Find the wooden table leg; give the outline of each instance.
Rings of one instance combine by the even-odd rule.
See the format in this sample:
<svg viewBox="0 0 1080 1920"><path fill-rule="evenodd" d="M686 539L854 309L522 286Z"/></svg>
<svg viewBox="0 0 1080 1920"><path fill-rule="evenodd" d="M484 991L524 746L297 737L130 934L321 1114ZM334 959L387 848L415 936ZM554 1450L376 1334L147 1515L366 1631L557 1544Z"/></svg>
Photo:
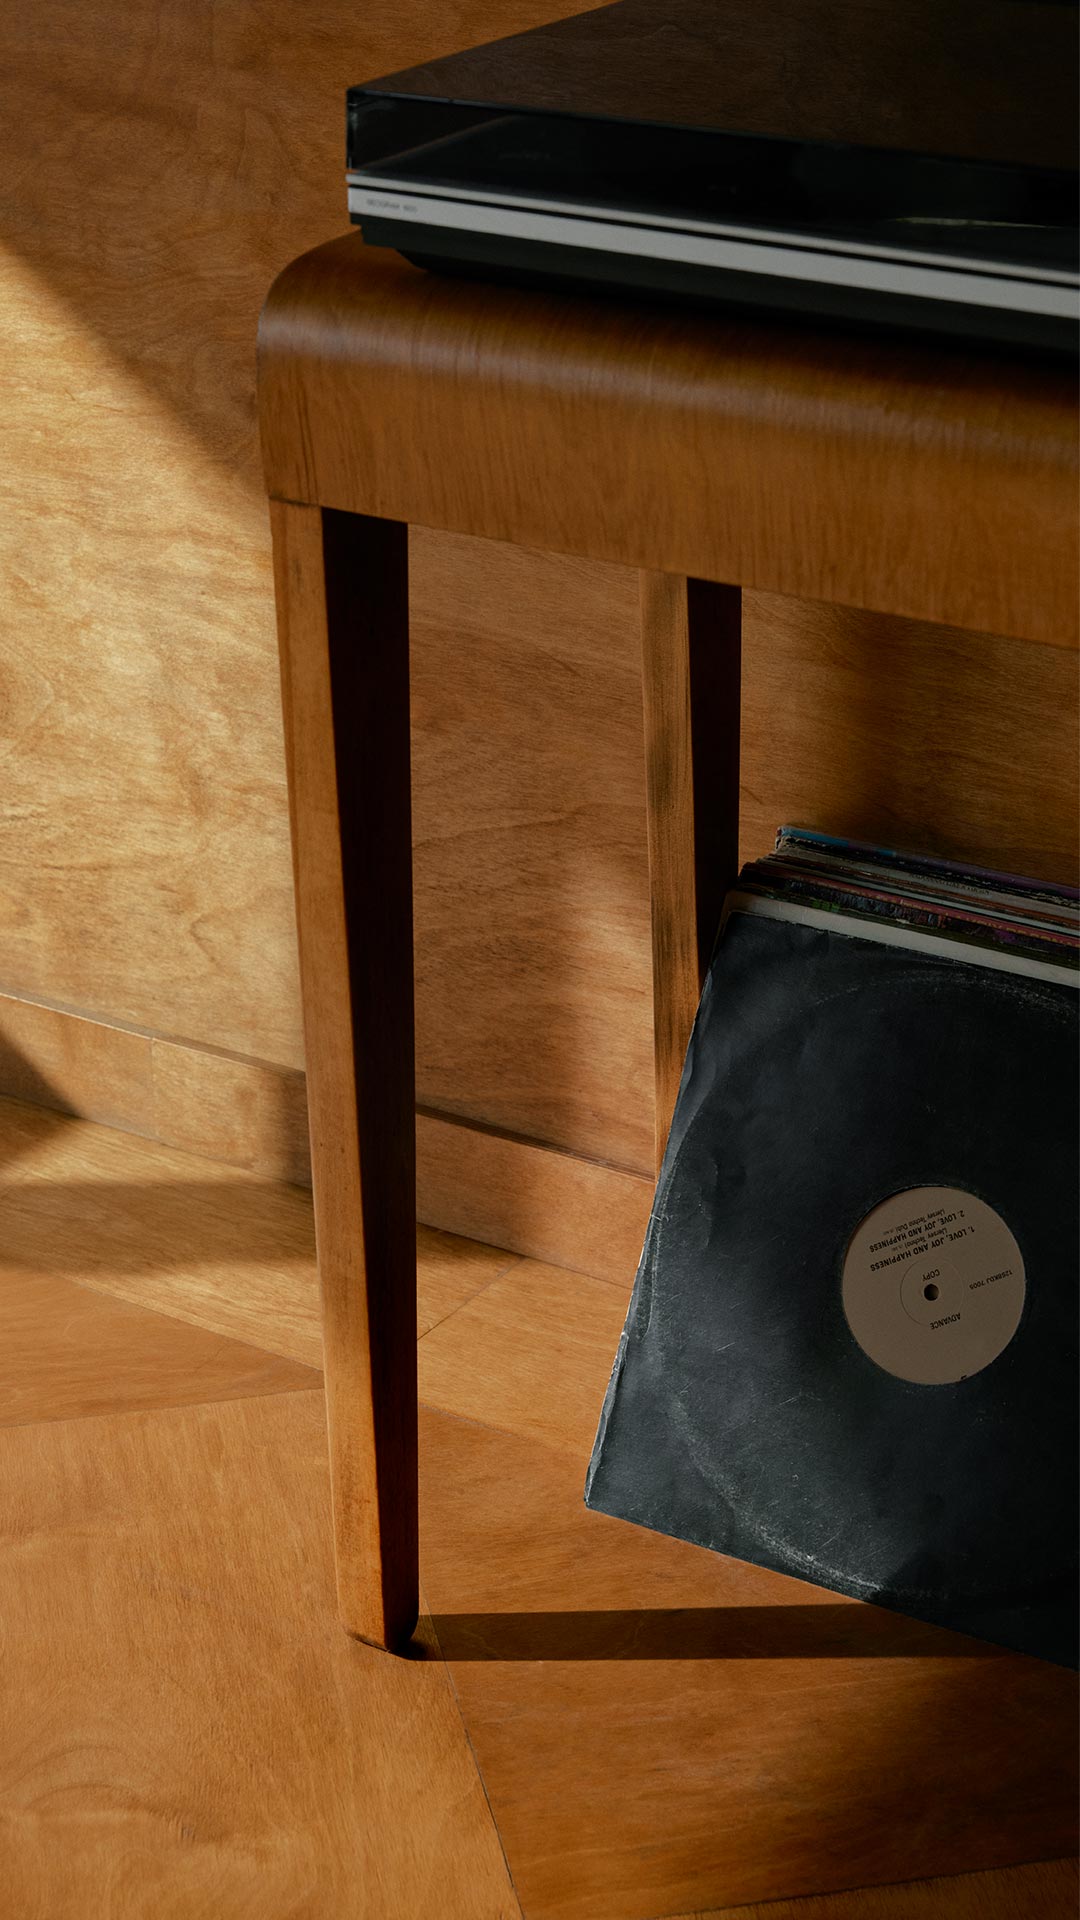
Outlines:
<svg viewBox="0 0 1080 1920"><path fill-rule="evenodd" d="M671 574L641 572L640 595L654 998L655 1146L658 1169L665 1148L686 1049L724 898L738 871L741 590Z"/></svg>
<svg viewBox="0 0 1080 1920"><path fill-rule="evenodd" d="M407 529L401 524L300 505L271 502L302 986L317 1244L323 1309L325 1377L340 1614L347 1630L381 1647L399 1647L412 1634L418 1611L415 1157L415 1110L408 664Z"/></svg>

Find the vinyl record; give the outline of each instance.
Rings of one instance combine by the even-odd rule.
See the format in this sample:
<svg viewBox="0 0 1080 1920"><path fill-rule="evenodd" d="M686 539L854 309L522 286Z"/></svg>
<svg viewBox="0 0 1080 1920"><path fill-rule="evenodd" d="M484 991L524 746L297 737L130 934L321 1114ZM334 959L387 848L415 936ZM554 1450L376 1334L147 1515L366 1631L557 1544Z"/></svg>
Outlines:
<svg viewBox="0 0 1080 1920"><path fill-rule="evenodd" d="M839 1590L1062 1659L1071 1658L1076 1496L1076 990L796 924L735 914L729 921L703 997L630 1313L602 1417L587 1489L589 1505Z"/></svg>

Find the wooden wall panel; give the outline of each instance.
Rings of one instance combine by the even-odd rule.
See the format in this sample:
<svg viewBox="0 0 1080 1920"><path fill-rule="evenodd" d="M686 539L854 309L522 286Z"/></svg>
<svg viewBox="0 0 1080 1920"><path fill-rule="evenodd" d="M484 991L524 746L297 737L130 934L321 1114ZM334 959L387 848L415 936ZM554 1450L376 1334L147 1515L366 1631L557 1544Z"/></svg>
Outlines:
<svg viewBox="0 0 1080 1920"><path fill-rule="evenodd" d="M6 12L0 30L0 284L6 345L0 364L0 990L204 1048L293 1072L302 1060L266 516L254 447L253 355L256 313L273 275L294 253L344 228L342 96L348 82L577 10L574 0L376 0L360 9L330 0L299 8L282 0L41 0ZM636 584L629 573L418 531L413 539L420 1094L425 1106L643 1173L651 1166L651 1041L641 716L636 674ZM783 818L1067 877L1075 861L1075 663L1068 653L749 595L745 649L744 852L763 852ZM239 1138L244 1102L230 1099L221 1121L229 1156L288 1167L304 1157L291 1100L281 1140ZM169 1110L206 1137L197 1081L179 1086L188 1050L176 1056ZM12 1085L28 1090L15 1036Z"/></svg>
<svg viewBox="0 0 1080 1920"><path fill-rule="evenodd" d="M1067 650L765 595L746 595L743 694L744 735L742 815L744 858L766 850L783 820L905 848L921 849L1052 880L1073 881L1077 869L1078 659Z"/></svg>
<svg viewBox="0 0 1080 1920"><path fill-rule="evenodd" d="M302 1072L109 1024L44 1005L0 995L0 1092L17 1095L23 1115L45 1109L76 1115L261 1177L266 1191L279 1191L280 1182L311 1187L305 1076ZM417 1114L417 1217L470 1238L626 1284L637 1264L653 1192L652 1178L422 1109Z"/></svg>
<svg viewBox="0 0 1080 1920"><path fill-rule="evenodd" d="M8 251L0 292L13 343L0 362L0 563L6 584L0 621L0 777L4 818L0 982L5 989L297 1065L301 1059L284 774L264 507L252 484L204 450L159 395L147 389L49 284Z"/></svg>
<svg viewBox="0 0 1080 1920"><path fill-rule="evenodd" d="M648 1171L652 1163L651 969L637 576L621 568L534 554L494 543L417 532L413 540L417 1012L419 1100L426 1106L482 1121L620 1166Z"/></svg>
<svg viewBox="0 0 1080 1920"><path fill-rule="evenodd" d="M345 228L344 92L348 83L576 10L572 0L375 0L359 9L343 0L78 0L5 9L0 27L0 263L5 345L0 365L0 765L5 851L0 873L0 987L292 1066L302 1060L266 513L256 447L253 375L256 316L273 276L295 253Z"/></svg>

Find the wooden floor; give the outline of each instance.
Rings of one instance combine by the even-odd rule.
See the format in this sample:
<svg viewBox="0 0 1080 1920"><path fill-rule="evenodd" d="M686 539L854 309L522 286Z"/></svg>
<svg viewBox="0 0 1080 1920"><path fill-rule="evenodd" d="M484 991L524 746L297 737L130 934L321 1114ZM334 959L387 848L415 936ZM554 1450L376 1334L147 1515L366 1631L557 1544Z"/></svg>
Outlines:
<svg viewBox="0 0 1080 1920"><path fill-rule="evenodd" d="M736 1908L748 1920L1064 1920L1075 1913L1073 1681L1058 1671L585 1512L581 1480L628 1290L424 1230L420 1239L423 1617L413 1659L393 1659L346 1639L335 1623L310 1196L220 1165L14 1102L0 1103L0 1908L16 1920L530 1920L712 1920Z"/></svg>

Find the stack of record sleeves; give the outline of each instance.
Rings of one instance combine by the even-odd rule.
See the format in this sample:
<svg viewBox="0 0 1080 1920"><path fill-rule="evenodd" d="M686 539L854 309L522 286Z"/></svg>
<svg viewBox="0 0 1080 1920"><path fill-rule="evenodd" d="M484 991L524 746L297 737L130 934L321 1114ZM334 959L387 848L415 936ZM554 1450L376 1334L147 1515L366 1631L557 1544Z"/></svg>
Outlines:
<svg viewBox="0 0 1080 1920"><path fill-rule="evenodd" d="M688 1053L638 1275L600 1421L586 1488L589 1506L881 1605L1068 1664L1076 1662L1078 1009L1080 896L1072 889L784 828L771 855L746 867L728 899Z"/></svg>
<svg viewBox="0 0 1080 1920"><path fill-rule="evenodd" d="M745 868L725 910L761 913L811 926L836 927L842 918L864 937L961 959L964 945L978 964L1029 971L1028 962L1039 962L1038 977L1068 979L1080 970L1080 891L926 857L912 856L785 826L779 831L775 853Z"/></svg>

